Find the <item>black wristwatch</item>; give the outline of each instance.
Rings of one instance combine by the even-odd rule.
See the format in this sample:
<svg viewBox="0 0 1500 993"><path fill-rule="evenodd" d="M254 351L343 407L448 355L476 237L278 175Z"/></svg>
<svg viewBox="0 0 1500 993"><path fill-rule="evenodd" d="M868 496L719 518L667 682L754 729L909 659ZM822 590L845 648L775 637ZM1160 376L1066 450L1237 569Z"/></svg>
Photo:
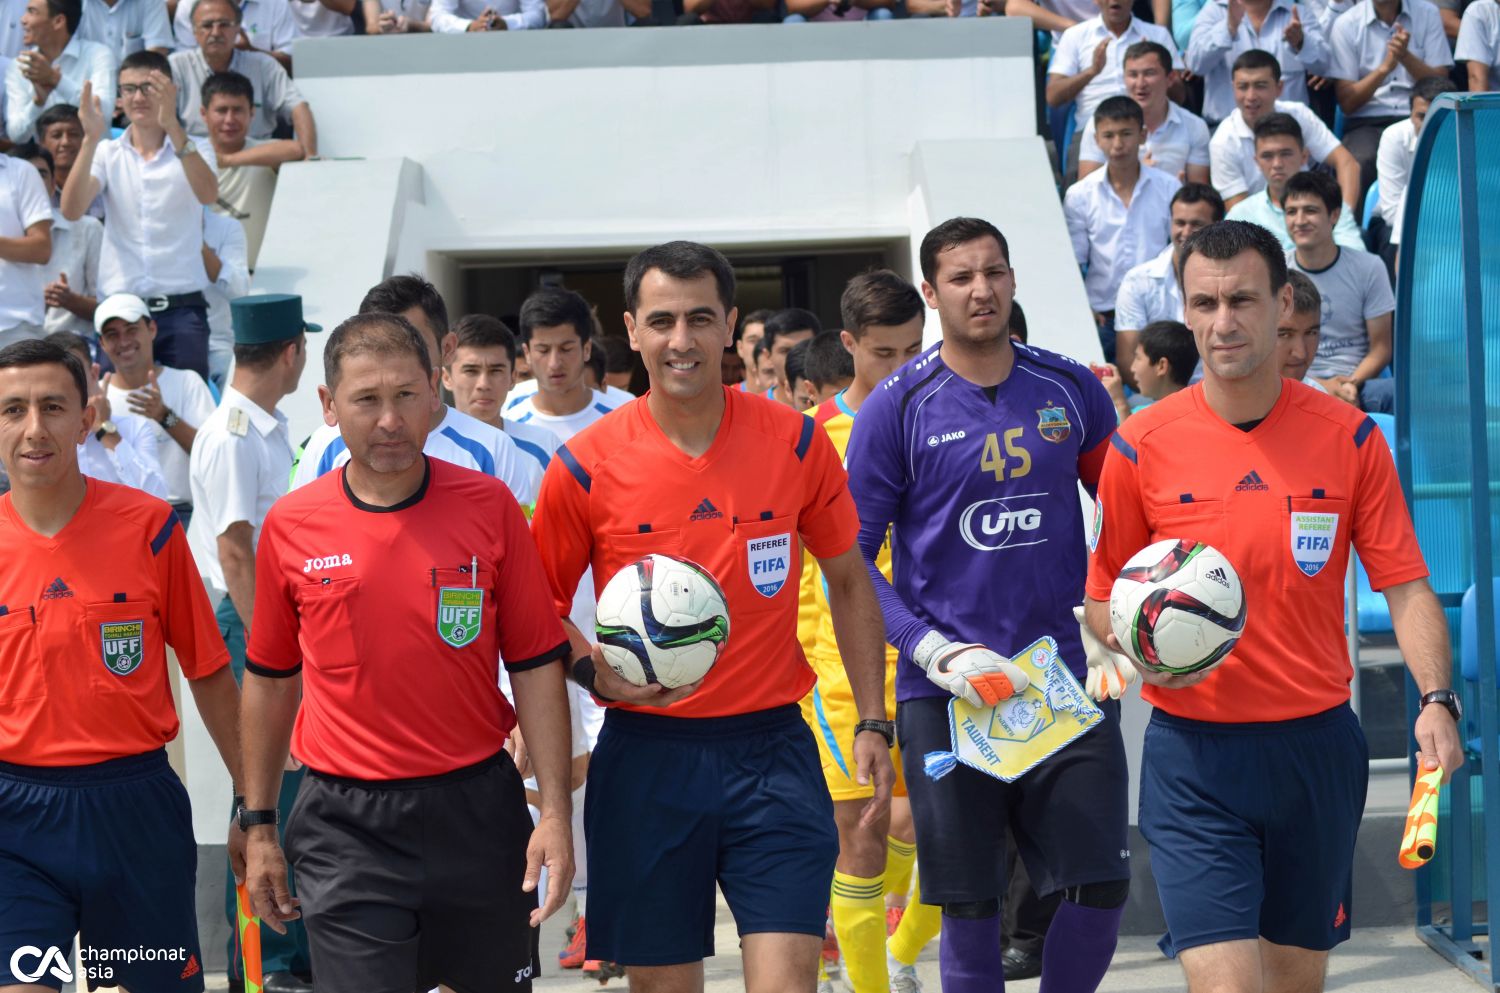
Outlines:
<svg viewBox="0 0 1500 993"><path fill-rule="evenodd" d="M1421 697L1419 709L1435 703L1445 707L1452 716L1456 724L1461 721L1463 712L1461 702L1457 693L1450 689L1439 689L1430 692Z"/></svg>
<svg viewBox="0 0 1500 993"><path fill-rule="evenodd" d="M237 821L241 830L247 830L252 827L260 825L276 825L278 821L278 811L275 809L251 810L241 806L237 812Z"/></svg>
<svg viewBox="0 0 1500 993"><path fill-rule="evenodd" d="M855 735L865 731L872 731L881 735L886 740L888 747L893 747L895 743L895 725L894 721L884 720L866 719L858 722L855 727Z"/></svg>

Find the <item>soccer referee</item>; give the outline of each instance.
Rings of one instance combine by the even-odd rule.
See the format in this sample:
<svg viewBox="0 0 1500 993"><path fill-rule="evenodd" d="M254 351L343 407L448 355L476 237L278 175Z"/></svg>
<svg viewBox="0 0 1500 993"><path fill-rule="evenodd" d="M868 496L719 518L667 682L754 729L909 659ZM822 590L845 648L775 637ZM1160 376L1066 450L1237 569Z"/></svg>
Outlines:
<svg viewBox="0 0 1500 993"><path fill-rule="evenodd" d="M319 390L327 423L338 426L351 461L276 502L265 519L257 552L255 618L247 651L242 728L246 762L247 878L257 914L277 928L298 915L275 830L277 788L288 748L308 769L285 833L320 993L411 993L444 984L458 990L531 989L533 928L561 904L572 875L569 775L569 715L562 664L569 651L526 520L503 482L423 455L423 444L439 402L430 355L418 331L400 315L373 313L350 318L334 331L324 351L326 385ZM502 746L518 719L497 686L503 657L541 793L541 816L533 832L520 776ZM546 907L536 911L535 885L544 862L551 873Z"/></svg>

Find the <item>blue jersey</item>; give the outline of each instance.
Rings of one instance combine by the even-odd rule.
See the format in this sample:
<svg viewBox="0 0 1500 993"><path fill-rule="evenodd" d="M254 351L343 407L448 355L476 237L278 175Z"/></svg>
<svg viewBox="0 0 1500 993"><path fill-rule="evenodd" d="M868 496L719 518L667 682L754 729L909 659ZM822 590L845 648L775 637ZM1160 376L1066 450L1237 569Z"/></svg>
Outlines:
<svg viewBox="0 0 1500 993"><path fill-rule="evenodd" d="M1044 635L1053 637L1074 674L1083 677L1086 665L1073 608L1082 602L1087 565L1079 482L1092 494L1117 418L1108 392L1086 366L1046 350L1017 345L1015 365L1006 381L991 389L974 385L947 368L936 345L900 369L865 401L853 426L845 461L861 524L861 548L870 563L891 525L892 578L889 584L872 568L890 642L901 654L897 672L897 700L944 694L911 659L911 651L932 629L953 641L978 643L1009 657Z"/></svg>

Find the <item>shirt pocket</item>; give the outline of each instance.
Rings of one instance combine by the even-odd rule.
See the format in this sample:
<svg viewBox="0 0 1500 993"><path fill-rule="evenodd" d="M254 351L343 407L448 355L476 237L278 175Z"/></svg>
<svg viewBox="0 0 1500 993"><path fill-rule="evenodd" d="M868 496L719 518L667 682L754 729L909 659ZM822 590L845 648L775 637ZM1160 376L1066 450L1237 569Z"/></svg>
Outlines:
<svg viewBox="0 0 1500 993"><path fill-rule="evenodd" d="M165 657L159 622L154 605L150 601L117 600L84 605L84 641L93 657L90 661L91 683L106 693L126 692L134 696L144 697L159 690L160 668L154 660ZM149 672L141 673L149 665Z"/></svg>
<svg viewBox="0 0 1500 993"><path fill-rule="evenodd" d="M0 617L0 713L45 698L46 686L41 661L36 652L36 625L34 609L29 606L9 611Z"/></svg>
<svg viewBox="0 0 1500 993"><path fill-rule="evenodd" d="M1281 509L1281 561L1282 586L1284 590L1302 593L1335 589L1342 591L1348 564L1348 529L1351 525L1349 502L1344 498L1312 497L1287 497Z"/></svg>
<svg viewBox="0 0 1500 993"><path fill-rule="evenodd" d="M716 577L725 591L732 615L736 609L749 613L790 608L794 613L798 600L802 551L794 517L789 515L735 523L733 527L736 562L733 575Z"/></svg>
<svg viewBox="0 0 1500 993"><path fill-rule="evenodd" d="M334 671L353 667L358 663L353 606L360 584L357 578L325 579L318 582L298 586L295 592L300 624L299 640L305 662L317 670Z"/></svg>
<svg viewBox="0 0 1500 993"><path fill-rule="evenodd" d="M453 568L434 568L429 571L431 590L432 617L435 631L440 643L451 649L462 649L487 636L490 644L497 644L498 607L495 601L494 585L495 573L486 563L476 565Z"/></svg>

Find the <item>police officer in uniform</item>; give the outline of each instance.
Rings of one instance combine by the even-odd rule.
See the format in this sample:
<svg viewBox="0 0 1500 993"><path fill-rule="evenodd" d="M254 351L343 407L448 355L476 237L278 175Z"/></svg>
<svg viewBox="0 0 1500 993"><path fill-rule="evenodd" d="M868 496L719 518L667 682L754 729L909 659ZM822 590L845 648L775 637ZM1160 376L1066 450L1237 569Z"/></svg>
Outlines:
<svg viewBox="0 0 1500 993"><path fill-rule="evenodd" d="M255 551L262 523L273 502L285 492L294 459L286 419L276 404L296 389L306 362L306 333L322 330L304 321L300 296L272 294L242 297L230 303L235 340L233 374L218 408L199 428L190 460L194 515L188 529L189 543L211 596L219 599L216 615L230 655L236 681L243 679L247 633L252 620L255 583ZM312 989L306 980L310 965L305 930L296 922L284 935L263 926L261 944L266 993L293 993ZM231 932L229 952L231 988L242 982L232 882L226 886L226 908ZM301 769L286 772L278 802L284 821L301 780Z"/></svg>

